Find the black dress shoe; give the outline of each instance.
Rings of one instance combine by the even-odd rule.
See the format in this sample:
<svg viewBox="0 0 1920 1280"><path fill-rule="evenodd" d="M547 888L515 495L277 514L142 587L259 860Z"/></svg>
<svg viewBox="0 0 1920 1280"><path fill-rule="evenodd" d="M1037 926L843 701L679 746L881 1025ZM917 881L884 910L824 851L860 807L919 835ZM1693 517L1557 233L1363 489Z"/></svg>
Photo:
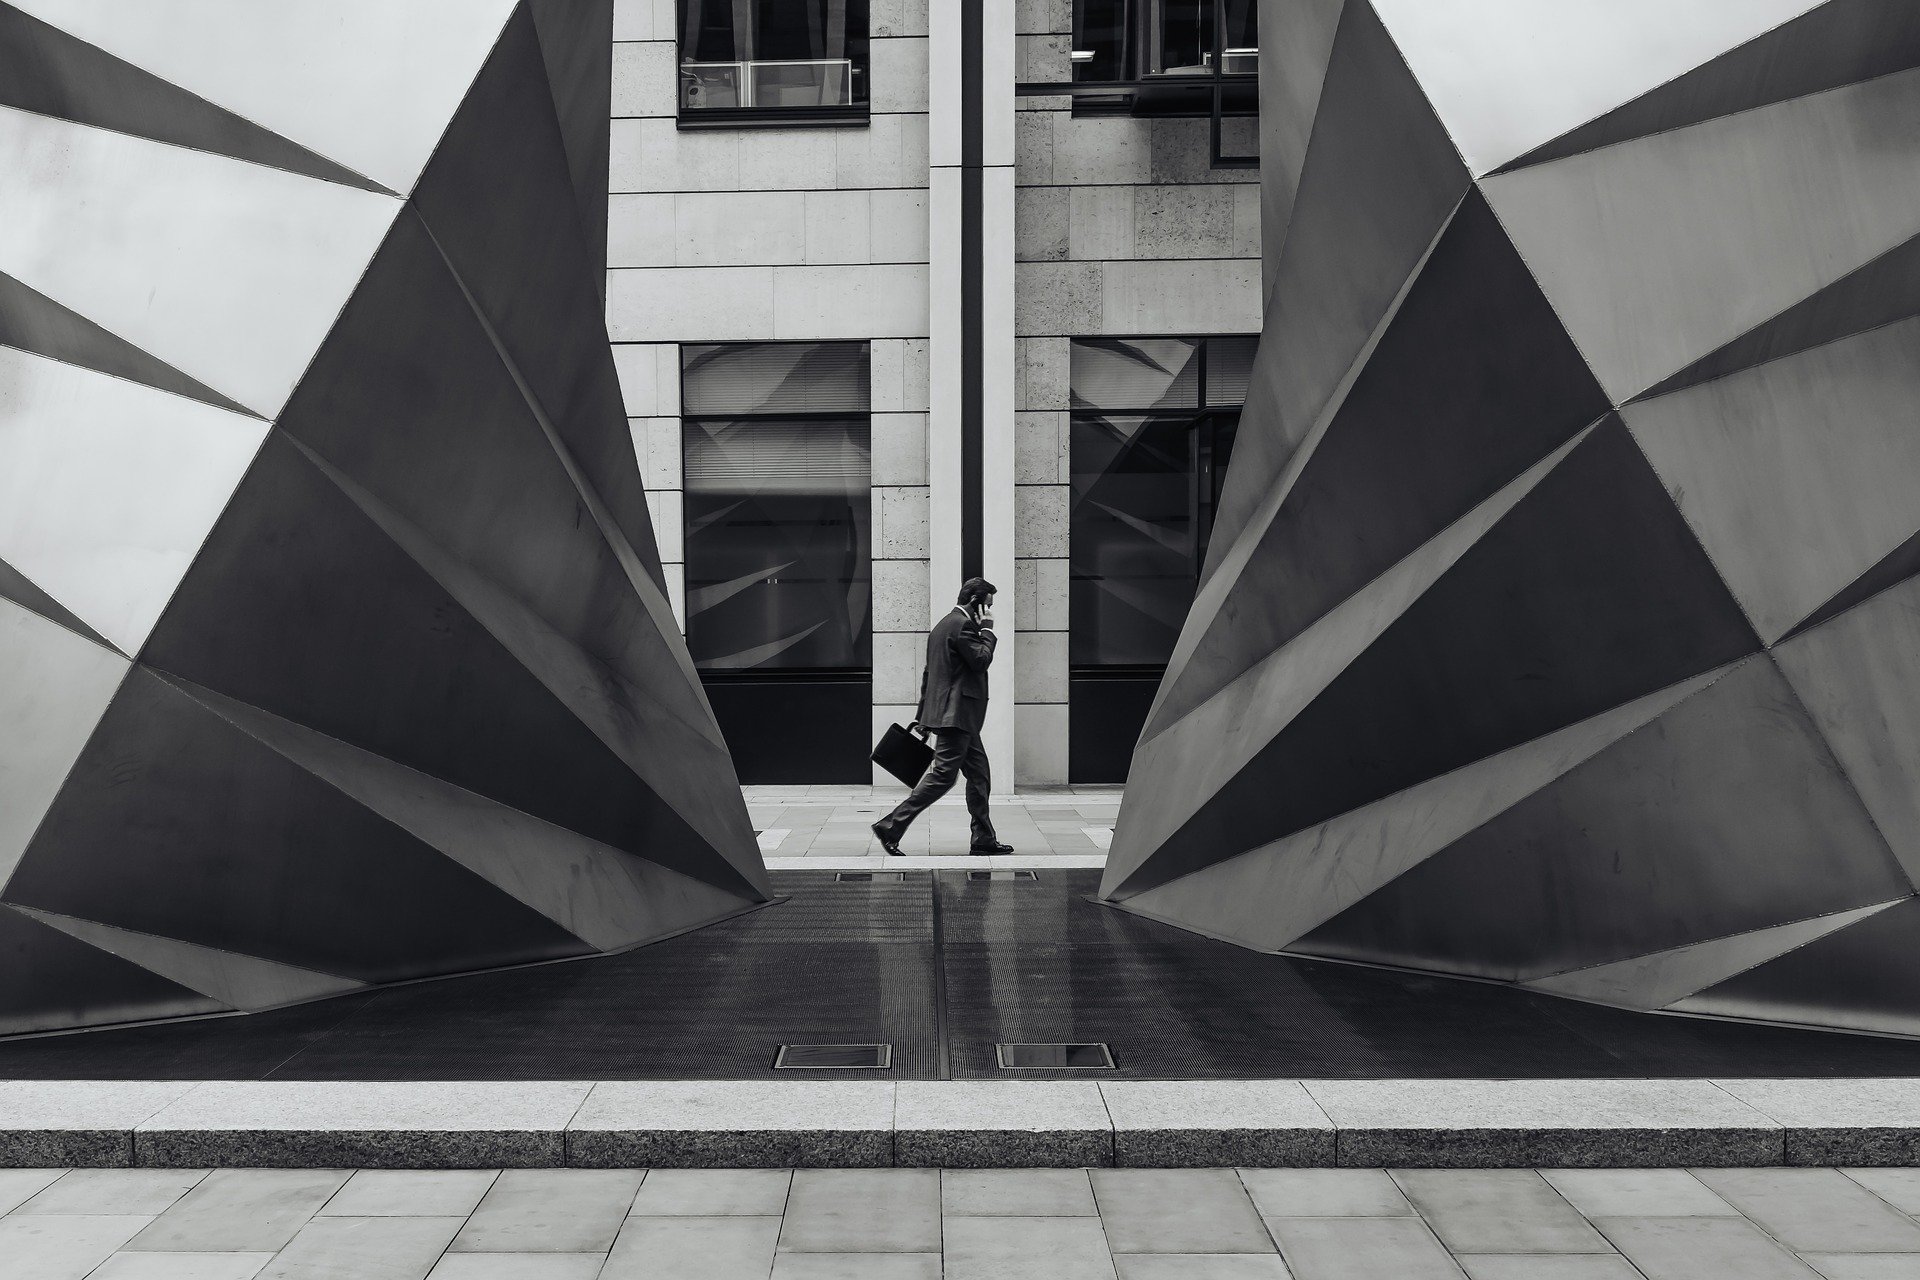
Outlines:
<svg viewBox="0 0 1920 1280"><path fill-rule="evenodd" d="M879 824L872 824L870 829L879 841L886 854L893 856L905 856L895 840L884 834Z"/></svg>
<svg viewBox="0 0 1920 1280"><path fill-rule="evenodd" d="M1015 852L1014 847L1004 843L997 842L986 845L975 845L969 850L970 854L977 856L984 856L1008 854Z"/></svg>

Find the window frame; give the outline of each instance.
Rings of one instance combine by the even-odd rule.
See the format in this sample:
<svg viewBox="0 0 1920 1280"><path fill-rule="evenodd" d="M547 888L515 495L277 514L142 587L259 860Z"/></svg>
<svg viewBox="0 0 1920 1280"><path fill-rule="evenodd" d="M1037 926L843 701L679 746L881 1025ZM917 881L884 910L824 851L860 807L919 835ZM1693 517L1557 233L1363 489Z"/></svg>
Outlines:
<svg viewBox="0 0 1920 1280"><path fill-rule="evenodd" d="M676 112L676 128L683 131L753 127L862 127L870 124L872 88L872 33L871 4L866 5L866 30L858 40L866 55L863 62L848 55L849 78L866 96L848 104L796 106L757 106L689 107L681 80L685 65L716 65L815 61L810 59L740 59L690 62L683 54L687 31L686 0L675 0L674 60Z"/></svg>

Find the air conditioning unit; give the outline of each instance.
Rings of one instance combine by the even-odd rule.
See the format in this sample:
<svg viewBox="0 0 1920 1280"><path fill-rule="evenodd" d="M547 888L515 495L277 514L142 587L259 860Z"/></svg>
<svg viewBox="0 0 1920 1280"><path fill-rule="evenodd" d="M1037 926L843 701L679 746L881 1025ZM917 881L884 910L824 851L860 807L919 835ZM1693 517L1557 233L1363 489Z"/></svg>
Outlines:
<svg viewBox="0 0 1920 1280"><path fill-rule="evenodd" d="M747 84L746 64L741 62L685 62L680 65L682 106L693 109L746 106L751 104L742 94Z"/></svg>

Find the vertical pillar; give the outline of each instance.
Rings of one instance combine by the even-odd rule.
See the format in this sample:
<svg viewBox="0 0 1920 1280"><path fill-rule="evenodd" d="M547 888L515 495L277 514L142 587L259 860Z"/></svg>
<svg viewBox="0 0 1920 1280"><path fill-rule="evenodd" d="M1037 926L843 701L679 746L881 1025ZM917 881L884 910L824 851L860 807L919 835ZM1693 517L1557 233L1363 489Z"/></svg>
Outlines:
<svg viewBox="0 0 1920 1280"><path fill-rule="evenodd" d="M950 608L960 583L970 576L986 576L1002 589L996 603L999 646L984 744L994 763L995 790L1008 794L1014 789L1017 658L1014 576L1014 147L1015 0L951 0L930 10L930 412L929 425L931 609L936 618Z"/></svg>

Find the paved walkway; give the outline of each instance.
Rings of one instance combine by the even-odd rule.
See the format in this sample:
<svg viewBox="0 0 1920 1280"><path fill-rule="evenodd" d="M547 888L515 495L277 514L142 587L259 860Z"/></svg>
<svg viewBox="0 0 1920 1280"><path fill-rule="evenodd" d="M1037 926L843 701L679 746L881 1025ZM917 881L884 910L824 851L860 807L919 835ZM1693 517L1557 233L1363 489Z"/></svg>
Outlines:
<svg viewBox="0 0 1920 1280"><path fill-rule="evenodd" d="M0 1170L0 1268L19 1280L577 1280L1189 1280L1664 1280L1876 1280L1920 1276L1920 1170L1387 1171L1373 1170L537 1170L385 1171L239 1170Z"/></svg>
<svg viewBox="0 0 1920 1280"><path fill-rule="evenodd" d="M870 825L898 804L907 793L904 787L805 786L751 786L744 789L752 821L771 869L795 869L808 864L797 859L834 859L838 862L883 855ZM1119 786L1039 788L995 799L991 807L998 835L1024 858L1073 857L1078 865L1103 863L1123 794ZM959 787L917 820L902 842L903 852L918 856L966 855L970 838L967 812Z"/></svg>

